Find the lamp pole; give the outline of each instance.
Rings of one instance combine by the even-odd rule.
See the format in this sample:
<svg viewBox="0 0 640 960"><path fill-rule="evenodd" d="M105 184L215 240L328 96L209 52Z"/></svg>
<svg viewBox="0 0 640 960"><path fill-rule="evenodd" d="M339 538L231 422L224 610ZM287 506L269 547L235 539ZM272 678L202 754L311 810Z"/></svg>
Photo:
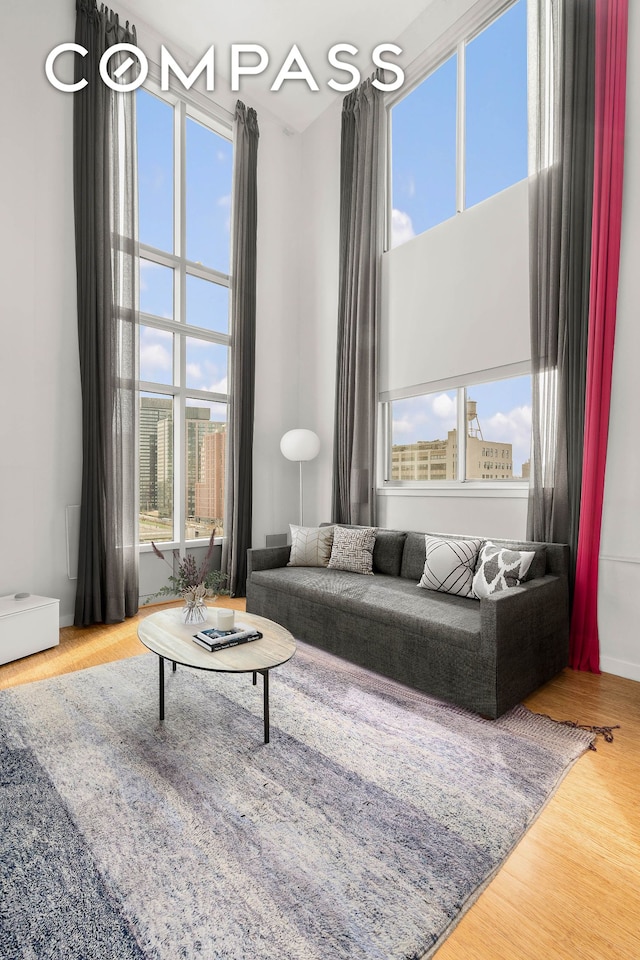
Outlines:
<svg viewBox="0 0 640 960"><path fill-rule="evenodd" d="M300 526L304 526L303 519L303 462L301 459L299 462L299 490L300 512Z"/></svg>
<svg viewBox="0 0 640 960"><path fill-rule="evenodd" d="M319 437L312 431L305 429L294 429L285 433L280 442L281 452L288 459L299 463L299 492L300 514L300 526L303 526L303 461L314 459L318 454L320 447Z"/></svg>

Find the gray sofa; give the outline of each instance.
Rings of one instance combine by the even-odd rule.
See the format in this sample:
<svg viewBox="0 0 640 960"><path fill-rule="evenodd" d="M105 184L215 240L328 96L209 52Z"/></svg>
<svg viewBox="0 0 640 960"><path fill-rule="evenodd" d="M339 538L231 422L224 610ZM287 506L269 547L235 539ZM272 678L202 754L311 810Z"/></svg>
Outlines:
<svg viewBox="0 0 640 960"><path fill-rule="evenodd" d="M424 533L378 530L373 556L374 577L320 567L288 567L290 546L248 551L247 611L272 619L286 627L298 638L400 682L491 718L497 718L568 665L569 609L567 572L569 551L566 545L492 539L492 543L517 550L536 550L525 583L481 600L460 597L417 587L425 563L425 537Z"/></svg>

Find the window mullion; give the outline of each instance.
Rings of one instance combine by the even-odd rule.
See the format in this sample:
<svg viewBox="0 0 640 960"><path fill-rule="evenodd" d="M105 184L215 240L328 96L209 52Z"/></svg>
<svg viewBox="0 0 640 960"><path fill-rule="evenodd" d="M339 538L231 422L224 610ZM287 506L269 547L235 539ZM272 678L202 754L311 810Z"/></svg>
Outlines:
<svg viewBox="0 0 640 960"><path fill-rule="evenodd" d="M385 223L385 235L384 250L388 251L392 249L392 220L393 212L392 189L393 162L392 141L392 112L391 107L387 107L386 116L386 146L385 193L386 200Z"/></svg>
<svg viewBox="0 0 640 960"><path fill-rule="evenodd" d="M185 270L186 236L186 109L184 102L179 102L175 109L175 171L174 190L175 242L178 259L175 275L175 317L180 328L184 329L186 318L186 277ZM186 341L183 334L179 332L176 336L176 380L179 390L177 401L177 427L175 431L174 460L174 488L175 494L174 515L177 528L174 532L175 539L180 543L180 552L184 554L185 544L186 516L186 421L185 417L186 403L185 395L186 383Z"/></svg>
<svg viewBox="0 0 640 960"><path fill-rule="evenodd" d="M458 408L457 412L458 440L457 448L458 456L458 467L456 479L460 482L466 481L467 472L466 469L466 438L468 429L467 418L467 391L466 387L459 387L457 396Z"/></svg>
<svg viewBox="0 0 640 960"><path fill-rule="evenodd" d="M458 213L463 212L465 208L465 171L466 133L465 114L466 104L465 93L466 45L463 39L458 43L457 50L457 124L456 147L456 208Z"/></svg>

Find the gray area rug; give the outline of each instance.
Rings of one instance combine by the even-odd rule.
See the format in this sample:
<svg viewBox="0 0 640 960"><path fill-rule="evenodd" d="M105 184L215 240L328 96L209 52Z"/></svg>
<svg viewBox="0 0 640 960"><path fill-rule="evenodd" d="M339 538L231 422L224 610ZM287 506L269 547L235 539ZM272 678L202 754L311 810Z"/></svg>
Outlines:
<svg viewBox="0 0 640 960"><path fill-rule="evenodd" d="M430 956L503 862L593 736L516 708L498 721L484 721L301 644L293 660L271 672L271 744L262 744L262 689L247 676L219 675L179 668L167 677L166 721L161 728L157 718L157 657L146 655L0 692L0 854L0 956L5 960L21 958L269 960L405 960Z"/></svg>

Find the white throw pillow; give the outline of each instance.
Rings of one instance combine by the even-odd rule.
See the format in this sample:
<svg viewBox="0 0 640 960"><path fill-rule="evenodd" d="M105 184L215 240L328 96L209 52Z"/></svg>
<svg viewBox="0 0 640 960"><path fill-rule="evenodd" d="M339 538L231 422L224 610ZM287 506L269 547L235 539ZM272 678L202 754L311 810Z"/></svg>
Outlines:
<svg viewBox="0 0 640 960"><path fill-rule="evenodd" d="M458 539L436 537L425 535L426 554L424 570L418 585L426 589L444 592L464 597L473 596L472 586L474 574L480 549L484 541L478 538Z"/></svg>
<svg viewBox="0 0 640 960"><path fill-rule="evenodd" d="M330 560L328 564L328 568L343 570L372 576L373 552L376 536L376 528L362 527L353 529L337 526L334 529L334 537Z"/></svg>
<svg viewBox="0 0 640 960"><path fill-rule="evenodd" d="M313 527L306 527L290 524L291 536L291 552L288 566L326 567L330 559L333 541L334 530L333 526Z"/></svg>
<svg viewBox="0 0 640 960"><path fill-rule="evenodd" d="M473 580L473 595L479 599L486 598L493 594L519 585L526 575L535 556L535 551L516 551L501 547L489 541L483 547L479 555L477 568Z"/></svg>

